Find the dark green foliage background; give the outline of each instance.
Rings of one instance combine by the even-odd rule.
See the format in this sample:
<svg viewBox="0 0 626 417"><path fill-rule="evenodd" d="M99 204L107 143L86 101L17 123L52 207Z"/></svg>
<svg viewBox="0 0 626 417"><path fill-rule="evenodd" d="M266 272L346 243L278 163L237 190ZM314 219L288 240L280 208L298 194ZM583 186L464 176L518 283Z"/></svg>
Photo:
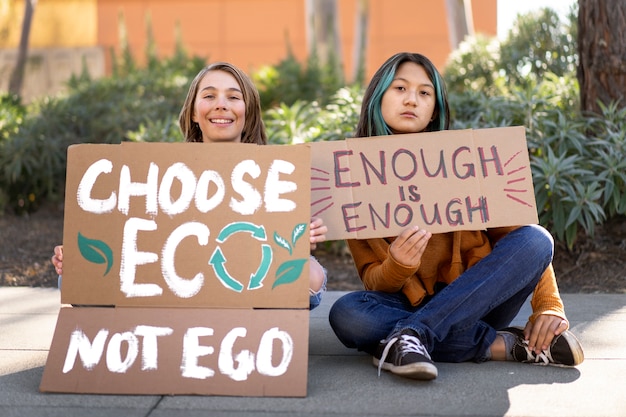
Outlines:
<svg viewBox="0 0 626 417"><path fill-rule="evenodd" d="M572 247L581 232L592 236L597 226L626 214L626 109L623 103L603 103L603 114L582 114L579 109L579 90L576 78L576 9L564 23L550 8L520 16L505 41L478 36L468 39L451 56L443 71L448 88L454 129L523 125L526 129L540 220L559 240ZM113 76L93 80L86 74L72 78L63 96L50 97L25 105L16 97L0 96L0 212L30 213L46 202L57 202L63 199L67 146L78 143L119 143L123 141L182 141L177 121L179 111L191 80L207 61L207 57L188 57L181 47L171 59L157 60L149 46L146 68L138 68L128 50L115 59ZM336 70L335 57L329 57L325 66L313 55L302 65L289 52L285 60L251 74L260 92L269 141L276 144L343 139L352 135L359 115L363 86L357 83L347 84Z"/></svg>

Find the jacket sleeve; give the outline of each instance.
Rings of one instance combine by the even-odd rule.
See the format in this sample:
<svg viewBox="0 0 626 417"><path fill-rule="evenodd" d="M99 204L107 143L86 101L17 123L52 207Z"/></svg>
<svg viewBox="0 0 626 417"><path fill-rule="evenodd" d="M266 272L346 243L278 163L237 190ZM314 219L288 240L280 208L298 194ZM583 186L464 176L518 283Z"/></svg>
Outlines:
<svg viewBox="0 0 626 417"><path fill-rule="evenodd" d="M383 239L368 239L364 240L347 240L351 252L356 269L364 285L365 289L387 292L396 292L401 290L407 281L417 270L420 266L406 266L395 261L389 252L389 244Z"/></svg>
<svg viewBox="0 0 626 417"><path fill-rule="evenodd" d="M529 319L533 324L538 316L543 314L554 315L566 319L564 307L558 288L554 271L552 264L550 264L543 274L534 290L531 300L532 313Z"/></svg>

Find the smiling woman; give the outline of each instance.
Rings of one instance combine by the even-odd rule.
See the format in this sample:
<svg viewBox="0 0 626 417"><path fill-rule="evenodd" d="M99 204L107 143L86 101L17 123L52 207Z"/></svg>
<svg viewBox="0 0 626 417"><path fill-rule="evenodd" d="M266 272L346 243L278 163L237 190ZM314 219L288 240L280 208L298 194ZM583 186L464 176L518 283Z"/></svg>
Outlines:
<svg viewBox="0 0 626 417"><path fill-rule="evenodd" d="M240 142L245 120L245 103L241 89L234 76L222 71L210 71L201 80L198 87L199 91L195 98L194 109L192 120L199 125L203 135L203 142Z"/></svg>
<svg viewBox="0 0 626 417"><path fill-rule="evenodd" d="M261 115L260 99L258 91L248 76L235 66L224 62L217 62L206 67L199 72L193 80L190 86L179 116L179 125L187 142L230 142L253 143L263 145L268 142ZM216 133L216 138L210 137L210 133Z"/></svg>

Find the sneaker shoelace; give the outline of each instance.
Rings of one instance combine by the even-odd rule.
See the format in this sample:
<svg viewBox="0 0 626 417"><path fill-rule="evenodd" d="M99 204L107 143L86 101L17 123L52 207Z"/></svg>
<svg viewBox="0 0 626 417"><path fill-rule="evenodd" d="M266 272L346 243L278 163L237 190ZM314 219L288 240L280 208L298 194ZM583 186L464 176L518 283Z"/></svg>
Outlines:
<svg viewBox="0 0 626 417"><path fill-rule="evenodd" d="M408 353L413 352L420 354L430 359L430 355L425 348L418 338L413 336L407 335L402 335L399 337L394 337L389 339L382 353L378 366L378 376L380 377L382 367L388 355L389 351L395 342L399 341L399 348L404 354Z"/></svg>
<svg viewBox="0 0 626 417"><path fill-rule="evenodd" d="M542 353L537 354L528 347L528 341L524 340L522 344L526 352L528 361L538 363L544 362L542 364L546 365L550 363L554 363L555 362L549 350L542 350Z"/></svg>

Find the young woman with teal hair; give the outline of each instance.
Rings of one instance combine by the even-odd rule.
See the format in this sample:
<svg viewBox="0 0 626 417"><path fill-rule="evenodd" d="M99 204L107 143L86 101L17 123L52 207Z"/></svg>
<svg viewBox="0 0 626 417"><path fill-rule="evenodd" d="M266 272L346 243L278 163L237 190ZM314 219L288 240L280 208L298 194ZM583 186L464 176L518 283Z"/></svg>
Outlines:
<svg viewBox="0 0 626 417"><path fill-rule="evenodd" d="M438 377L436 362L507 360L574 367L583 361L583 350L575 336L570 332L552 266L554 243L550 234L539 225L494 228L480 231L461 231L433 234L416 225L404 229L398 237L348 240L350 251L365 290L351 292L338 299L331 308L329 319L334 332L345 346L370 353L376 367L408 378L430 380ZM449 128L450 115L445 86L441 76L429 59L417 53L399 53L389 58L378 70L366 90L356 131L356 137L393 135L445 130ZM532 313L525 328L508 327L532 293Z"/></svg>

